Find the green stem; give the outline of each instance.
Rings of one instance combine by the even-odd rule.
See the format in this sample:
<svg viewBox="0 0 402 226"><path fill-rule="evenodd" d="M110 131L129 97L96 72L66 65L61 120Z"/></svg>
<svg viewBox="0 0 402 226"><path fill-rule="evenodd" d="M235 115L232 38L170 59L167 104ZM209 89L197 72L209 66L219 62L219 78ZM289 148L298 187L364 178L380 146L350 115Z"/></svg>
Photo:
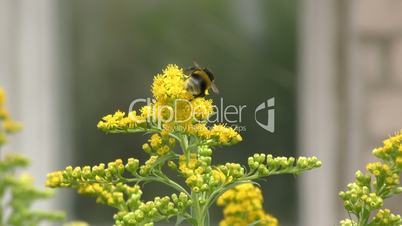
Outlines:
<svg viewBox="0 0 402 226"><path fill-rule="evenodd" d="M176 182L172 180L164 174L162 175L156 175L161 178L160 182L165 184L177 190L177 191L182 192L189 196L191 195L187 192L188 191L181 186L181 185Z"/></svg>
<svg viewBox="0 0 402 226"><path fill-rule="evenodd" d="M192 216L195 220L196 222L196 226L205 226L206 215L204 210L205 209L201 207L200 202L200 197L198 193L192 193L191 197L192 197L193 202L192 211ZM209 225L209 222L208 223Z"/></svg>
<svg viewBox="0 0 402 226"><path fill-rule="evenodd" d="M363 206L363 207L360 214L359 213L358 220L358 226L367 226L368 220L369 220L370 212L366 210L365 206Z"/></svg>

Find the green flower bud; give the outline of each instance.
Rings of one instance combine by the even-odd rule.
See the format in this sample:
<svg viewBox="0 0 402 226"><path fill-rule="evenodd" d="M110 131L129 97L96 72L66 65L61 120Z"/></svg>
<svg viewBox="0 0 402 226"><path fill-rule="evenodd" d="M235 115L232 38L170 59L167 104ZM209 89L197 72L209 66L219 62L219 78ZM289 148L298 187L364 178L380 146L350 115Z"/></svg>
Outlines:
<svg viewBox="0 0 402 226"><path fill-rule="evenodd" d="M175 162L171 161L168 161L168 167L172 170L176 171L177 170L177 166Z"/></svg>
<svg viewBox="0 0 402 226"><path fill-rule="evenodd" d="M125 169L133 175L135 175L137 170L138 170L139 166L139 160L133 158L129 158L126 165L125 164Z"/></svg>

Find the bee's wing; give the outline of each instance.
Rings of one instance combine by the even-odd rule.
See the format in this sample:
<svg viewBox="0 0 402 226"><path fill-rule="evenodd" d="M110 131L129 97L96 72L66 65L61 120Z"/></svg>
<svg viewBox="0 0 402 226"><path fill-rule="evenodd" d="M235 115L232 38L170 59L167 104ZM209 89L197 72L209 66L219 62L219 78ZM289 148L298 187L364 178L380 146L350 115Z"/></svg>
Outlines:
<svg viewBox="0 0 402 226"><path fill-rule="evenodd" d="M216 82L212 82L211 87L211 88L213 92L218 94L219 92L219 90L216 84L214 83Z"/></svg>
<svg viewBox="0 0 402 226"><path fill-rule="evenodd" d="M201 68L199 64L194 60L193 61L193 65L197 68Z"/></svg>

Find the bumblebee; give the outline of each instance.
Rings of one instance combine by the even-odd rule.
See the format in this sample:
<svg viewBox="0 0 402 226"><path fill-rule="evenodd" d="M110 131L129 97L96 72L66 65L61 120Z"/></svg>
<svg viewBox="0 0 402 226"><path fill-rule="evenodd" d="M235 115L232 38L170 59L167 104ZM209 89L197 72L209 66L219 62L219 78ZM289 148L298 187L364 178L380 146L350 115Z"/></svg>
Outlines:
<svg viewBox="0 0 402 226"><path fill-rule="evenodd" d="M219 91L214 81L214 76L213 74L208 68L199 66L196 62L193 62L194 66L191 67L186 70L189 74L189 77L186 83L186 88L189 92L193 94L194 97L203 97L208 94L208 90L211 88L214 93L219 93Z"/></svg>

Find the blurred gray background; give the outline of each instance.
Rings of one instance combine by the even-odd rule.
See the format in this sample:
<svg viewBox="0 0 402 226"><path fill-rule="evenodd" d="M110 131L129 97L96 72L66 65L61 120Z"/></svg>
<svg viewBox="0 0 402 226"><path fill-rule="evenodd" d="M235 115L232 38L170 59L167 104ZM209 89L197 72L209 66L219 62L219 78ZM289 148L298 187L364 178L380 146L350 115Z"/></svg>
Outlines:
<svg viewBox="0 0 402 226"><path fill-rule="evenodd" d="M216 1L117 1L95 0L82 1L22 0L0 0L0 85L6 89L11 110L24 124L25 131L13 140L10 149L26 154L34 161L30 171L37 179L37 184L42 186L47 172L62 168L67 165L90 165L133 156L144 160L146 156L141 150L141 145L149 137L140 135L106 135L96 129L96 124L102 116L118 109L127 110L131 101L140 97L149 97L152 77L168 64L173 62L187 68L194 58L214 71L221 93L212 97L216 100L223 96L225 104L248 105L243 119L248 131L243 132L244 143L214 151L216 162L245 162L248 156L256 152L262 152L288 156L315 155L323 160L324 167L299 177L287 176L273 177L261 183L264 193L265 209L279 219L282 225L322 226L335 224L346 215L336 194L352 179L356 170L364 168L365 163L372 160L371 149L379 145L381 140L402 127L402 23L402 2L390 0L348 0ZM67 190L59 190L55 202L40 204L47 207L68 210L70 218L86 220L94 225L111 225L113 212L109 207L96 205L92 198L85 198ZM276 131L272 134L259 127L254 121L254 108L270 97L276 97ZM146 188L145 199L171 193L168 189L150 184ZM402 210L400 198L386 204L396 212ZM215 208L212 217L215 226L222 217L220 208Z"/></svg>

